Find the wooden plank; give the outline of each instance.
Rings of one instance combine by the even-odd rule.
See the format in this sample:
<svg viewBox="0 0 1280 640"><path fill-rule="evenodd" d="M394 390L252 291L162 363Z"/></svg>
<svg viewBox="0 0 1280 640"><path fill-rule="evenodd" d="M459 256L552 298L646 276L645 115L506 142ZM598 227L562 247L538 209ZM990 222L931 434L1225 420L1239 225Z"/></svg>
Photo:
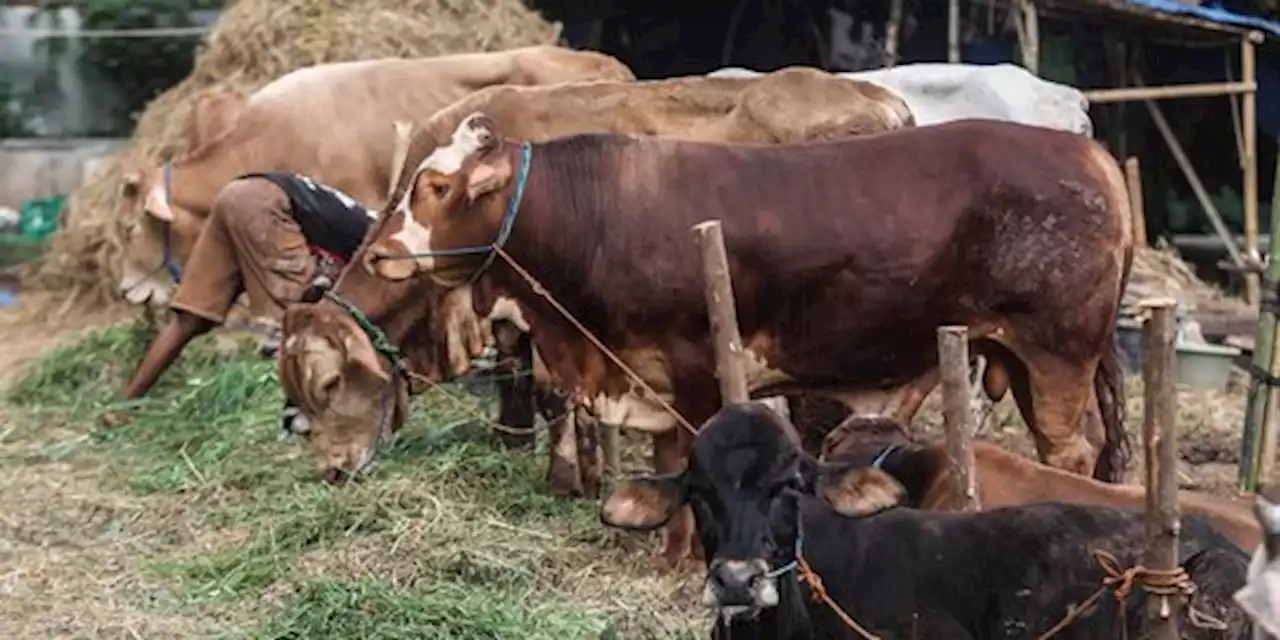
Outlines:
<svg viewBox="0 0 1280 640"><path fill-rule="evenodd" d="M1144 300L1140 305L1150 312L1144 328L1144 411L1143 438L1146 478L1145 549L1143 565L1157 571L1175 570L1179 565L1178 550L1180 515L1177 494L1176 388L1175 317L1176 302L1171 298ZM1181 601L1178 597L1163 598L1152 594L1147 603L1147 630L1152 640L1178 640L1178 619Z"/></svg>
<svg viewBox="0 0 1280 640"><path fill-rule="evenodd" d="M1133 228L1134 245L1138 248L1146 248L1148 244L1144 203L1140 170L1140 160L1136 157L1128 157L1124 163L1124 168L1129 195Z"/></svg>
<svg viewBox="0 0 1280 640"><path fill-rule="evenodd" d="M716 374L719 384L722 406L746 402L750 399L744 367L741 359L742 343L738 322L722 228L720 220L707 220L692 227L694 237L699 247L702 258L704 287L716 358Z"/></svg>
<svg viewBox="0 0 1280 640"><path fill-rule="evenodd" d="M972 442L976 429L976 416L973 409L969 371L968 328L962 325L938 326L937 336L944 410L944 417L950 472L955 479L959 495L955 496L955 503L963 511L976 511L980 509L976 488Z"/></svg>

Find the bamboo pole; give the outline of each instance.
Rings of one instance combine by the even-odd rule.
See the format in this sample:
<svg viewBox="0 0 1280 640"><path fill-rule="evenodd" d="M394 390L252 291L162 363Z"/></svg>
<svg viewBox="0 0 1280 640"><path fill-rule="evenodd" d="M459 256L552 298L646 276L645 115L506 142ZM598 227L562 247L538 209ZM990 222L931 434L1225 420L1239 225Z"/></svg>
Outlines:
<svg viewBox="0 0 1280 640"><path fill-rule="evenodd" d="M1144 103L1153 121L1200 204L1205 211L1214 230L1222 240L1233 264L1242 270L1248 267L1243 254L1236 245L1218 211L1190 161L1159 107L1154 101L1146 100ZM1141 83L1140 79L1135 72L1135 81Z"/></svg>
<svg viewBox="0 0 1280 640"><path fill-rule="evenodd" d="M1259 220L1258 213L1258 183L1256 149L1257 128L1256 89L1242 96L1242 122L1244 149L1243 196L1243 227L1245 238L1245 252L1255 263L1260 257L1258 249ZM1247 37L1241 41L1241 57L1242 79L1245 83L1256 87L1255 43ZM1252 305L1258 304L1261 298L1261 285L1258 272L1252 270L1244 274L1247 301Z"/></svg>
<svg viewBox="0 0 1280 640"><path fill-rule="evenodd" d="M890 5L890 11L885 30L886 36L885 48L888 59L888 66L895 66L899 58L898 52L904 0L891 0Z"/></svg>
<svg viewBox="0 0 1280 640"><path fill-rule="evenodd" d="M1038 75L1039 49L1040 51L1038 11L1034 0L1018 0L1020 17L1024 28L1019 32L1023 37L1021 42L1023 61L1023 66L1033 74Z"/></svg>
<svg viewBox="0 0 1280 640"><path fill-rule="evenodd" d="M1128 157L1124 163L1124 168L1129 195L1133 230L1134 246L1138 248L1146 248L1148 244L1144 203L1140 170L1140 160L1136 157Z"/></svg>
<svg viewBox="0 0 1280 640"><path fill-rule="evenodd" d="M1084 94L1091 104L1173 99L1200 97L1212 97L1249 94L1255 90L1255 85L1248 82L1223 82L1221 83L1205 83L1183 84L1153 87L1132 87L1086 90Z"/></svg>
<svg viewBox="0 0 1280 640"><path fill-rule="evenodd" d="M1238 477L1238 487L1241 493L1251 493L1257 490L1260 479L1270 480L1280 420L1280 399L1274 397L1277 391L1258 377L1260 372L1266 372L1272 377L1280 376L1280 325L1277 321L1277 313L1280 302L1276 283L1280 282L1280 260L1275 259L1274 254L1267 264L1261 292L1260 312L1252 360L1252 381L1247 398ZM1280 232L1280 163L1275 172L1272 204L1271 237L1276 238Z"/></svg>
<svg viewBox="0 0 1280 640"><path fill-rule="evenodd" d="M722 228L720 220L707 220L691 227L702 257L705 292L712 336L715 347L716 369L722 404L727 405L746 402L750 399L745 372L741 358L742 344Z"/></svg>
<svg viewBox="0 0 1280 640"><path fill-rule="evenodd" d="M1175 301L1169 297L1140 302L1151 313L1144 326L1144 413L1143 436L1146 477L1145 550L1143 565L1155 570L1174 570L1178 565L1178 550L1180 510L1177 500L1176 400ZM1178 640L1178 617L1182 604L1180 598L1151 595L1147 603L1147 636L1157 640Z"/></svg>
<svg viewBox="0 0 1280 640"><path fill-rule="evenodd" d="M961 61L960 47L960 21L959 0L948 0L948 62L953 63L957 63Z"/></svg>
<svg viewBox="0 0 1280 640"><path fill-rule="evenodd" d="M968 328L962 325L937 327L937 337L943 396L945 430L950 472L955 480L959 495L955 496L955 502L962 511L976 511L981 509L977 495L972 440L976 430L976 416L973 409L969 372Z"/></svg>

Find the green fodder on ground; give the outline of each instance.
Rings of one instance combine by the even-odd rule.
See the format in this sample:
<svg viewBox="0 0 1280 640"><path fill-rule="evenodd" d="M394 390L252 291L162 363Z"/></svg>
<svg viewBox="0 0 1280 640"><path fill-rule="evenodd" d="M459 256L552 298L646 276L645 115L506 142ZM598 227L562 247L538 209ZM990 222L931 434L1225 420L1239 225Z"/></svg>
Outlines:
<svg viewBox="0 0 1280 640"><path fill-rule="evenodd" d="M125 404L112 400L150 335L140 323L101 329L45 355L9 386L0 412L0 451L9 484L0 495L0 588L0 637L441 638L677 638L705 634L692 582L662 575L649 567L658 536L640 537L609 531L597 522L595 501L557 499L545 492L545 442L538 453L503 449L480 425L491 410L484 401L454 388L438 388L417 399L411 421L381 454L379 466L368 480L335 490L316 481L310 454L299 437L281 440L278 416L281 401L273 363L253 355L251 346L211 336L194 343L145 400ZM132 408L133 422L109 432L93 426L103 411Z"/></svg>

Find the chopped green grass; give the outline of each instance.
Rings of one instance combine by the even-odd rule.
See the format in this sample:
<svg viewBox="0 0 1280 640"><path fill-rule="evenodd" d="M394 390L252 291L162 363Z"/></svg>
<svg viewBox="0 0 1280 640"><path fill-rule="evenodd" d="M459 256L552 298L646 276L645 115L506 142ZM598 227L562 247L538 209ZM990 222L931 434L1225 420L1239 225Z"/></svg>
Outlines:
<svg viewBox="0 0 1280 640"><path fill-rule="evenodd" d="M649 570L653 542L604 529L597 521L595 502L554 498L545 490L545 442L536 453L506 449L481 426L493 413L491 402L454 388L437 388L416 399L410 419L369 478L335 489L318 482L306 444L295 436L282 439L277 421L282 399L274 363L257 356L247 344L230 348L210 336L195 341L143 401L124 403L115 398L151 336L142 324L107 327L44 356L7 390L7 403L34 416L16 437L39 440L42 424L57 422L89 437L70 437L49 445L0 448L0 460L34 467L64 465L92 468L103 492L157 506L151 516L121 527L118 534L151 541L122 562L136 582L157 585L132 597L147 615L197 619L187 637L285 638L682 638L705 634L704 622L688 607L695 601L687 583ZM129 408L131 423L109 431L94 426L102 412Z"/></svg>

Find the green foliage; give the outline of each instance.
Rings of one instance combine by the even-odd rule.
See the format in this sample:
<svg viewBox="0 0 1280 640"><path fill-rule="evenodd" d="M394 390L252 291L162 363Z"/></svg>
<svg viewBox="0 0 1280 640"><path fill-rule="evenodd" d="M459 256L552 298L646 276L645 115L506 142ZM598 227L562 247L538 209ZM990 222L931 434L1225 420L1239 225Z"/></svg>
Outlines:
<svg viewBox="0 0 1280 640"><path fill-rule="evenodd" d="M17 90L11 82L0 78L0 139L27 137L33 134L34 130L28 125L34 113L34 109L29 102L30 96Z"/></svg>
<svg viewBox="0 0 1280 640"><path fill-rule="evenodd" d="M119 87L126 99L113 116L114 121L131 124L136 113L158 94L183 79L191 70L195 56L196 35L147 38L96 38L85 41L80 57L82 66ZM86 0L82 6L82 27L86 29L129 29L192 26L190 11L196 8L191 0Z"/></svg>

